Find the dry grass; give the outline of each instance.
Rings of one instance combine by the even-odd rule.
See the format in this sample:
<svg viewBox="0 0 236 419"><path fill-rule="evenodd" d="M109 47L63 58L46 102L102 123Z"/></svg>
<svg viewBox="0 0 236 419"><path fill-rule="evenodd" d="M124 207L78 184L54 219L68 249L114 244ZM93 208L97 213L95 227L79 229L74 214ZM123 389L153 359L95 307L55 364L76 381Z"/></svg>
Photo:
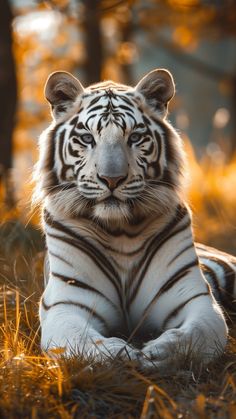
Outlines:
<svg viewBox="0 0 236 419"><path fill-rule="evenodd" d="M92 362L77 358L70 361L50 359L47 355L40 352L39 343L38 303L42 290L43 243L38 231L31 227L24 228L24 222L16 221L3 223L0 232L0 283L1 287L0 300L1 309L0 346L0 391L1 395L0 406L0 418L7 418L130 418L150 419L155 418L197 418L232 419L236 417L236 329L234 323L230 321L231 335L226 353L216 362L206 368L198 364L194 367L189 365L187 370L180 367L174 372L160 375L158 371L143 373L135 363L114 360L111 367L110 363L94 366ZM235 252L235 231L236 197L232 194L234 179L233 173L236 168L236 159L229 166L214 166L203 162L201 168L193 159L191 165L193 180L193 186L190 191L192 206L196 215L195 219L197 238L226 250ZM224 215L222 208L222 200L224 204Z"/></svg>
<svg viewBox="0 0 236 419"><path fill-rule="evenodd" d="M77 358L70 361L52 359L39 351L39 336L37 311L40 292L42 255L32 258L31 267L24 258L26 276L24 280L15 267L3 264L9 271L15 270L14 279L18 278L13 285L2 286L0 339L1 343L0 360L1 364L0 375L0 389L1 395L0 418L88 418L167 418L234 418L236 413L236 341L231 337L227 352L222 358L207 368L203 368L199 365L186 371L181 368L174 373L161 375L156 371L145 375L134 363L117 360L112 363L94 366L92 362Z"/></svg>

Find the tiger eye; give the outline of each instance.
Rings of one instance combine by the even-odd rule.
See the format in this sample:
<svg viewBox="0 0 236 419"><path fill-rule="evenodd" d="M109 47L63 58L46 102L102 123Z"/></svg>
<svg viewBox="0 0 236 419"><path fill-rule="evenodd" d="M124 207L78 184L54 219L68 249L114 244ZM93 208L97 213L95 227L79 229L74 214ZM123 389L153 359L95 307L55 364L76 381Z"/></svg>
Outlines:
<svg viewBox="0 0 236 419"><path fill-rule="evenodd" d="M92 144L94 142L94 138L93 138L92 134L85 134L81 135L81 138L84 143L88 144Z"/></svg>
<svg viewBox="0 0 236 419"><path fill-rule="evenodd" d="M141 134L137 133L133 133L129 136L129 140L131 143L135 143L139 141L141 137Z"/></svg>

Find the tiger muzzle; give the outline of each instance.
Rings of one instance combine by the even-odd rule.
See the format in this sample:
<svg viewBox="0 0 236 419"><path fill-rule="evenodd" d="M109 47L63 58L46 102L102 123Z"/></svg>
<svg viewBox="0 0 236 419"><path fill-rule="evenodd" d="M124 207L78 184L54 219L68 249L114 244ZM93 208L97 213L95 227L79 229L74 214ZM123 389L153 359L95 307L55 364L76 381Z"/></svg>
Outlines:
<svg viewBox="0 0 236 419"><path fill-rule="evenodd" d="M102 182L112 191L118 187L127 177L127 175L125 176L118 176L114 177L104 176L100 176L97 174L98 179Z"/></svg>
<svg viewBox="0 0 236 419"><path fill-rule="evenodd" d="M126 180L128 176L128 164L127 157L125 151L119 141L111 144L104 144L100 145L98 152L97 167L97 176L100 181L104 184L112 191L117 188L120 184Z"/></svg>

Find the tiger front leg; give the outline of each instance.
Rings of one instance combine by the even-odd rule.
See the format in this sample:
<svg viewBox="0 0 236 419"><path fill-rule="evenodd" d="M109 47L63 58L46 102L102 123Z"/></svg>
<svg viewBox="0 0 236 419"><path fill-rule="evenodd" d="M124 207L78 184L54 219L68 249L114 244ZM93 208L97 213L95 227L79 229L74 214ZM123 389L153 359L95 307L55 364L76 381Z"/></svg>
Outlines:
<svg viewBox="0 0 236 419"><path fill-rule="evenodd" d="M91 359L96 362L100 362L109 359L113 359L117 356L130 359L136 359L136 350L129 345L124 340L114 337L106 337L104 328L91 315L89 319L84 317L73 307L65 307L58 305L53 306L50 310L45 311L45 305L41 304L40 311L40 316L42 332L41 339L41 348L52 355L62 355L70 358L74 356L79 355L86 359Z"/></svg>
<svg viewBox="0 0 236 419"><path fill-rule="evenodd" d="M151 368L156 367L162 370L166 371L170 368L175 368L178 362L185 361L188 359L206 364L218 356L223 353L227 340L227 327L222 313L220 308L210 294L202 296L199 302L195 298L189 303L173 318L169 321L168 326L159 337L146 343L142 350L140 360L144 368Z"/></svg>

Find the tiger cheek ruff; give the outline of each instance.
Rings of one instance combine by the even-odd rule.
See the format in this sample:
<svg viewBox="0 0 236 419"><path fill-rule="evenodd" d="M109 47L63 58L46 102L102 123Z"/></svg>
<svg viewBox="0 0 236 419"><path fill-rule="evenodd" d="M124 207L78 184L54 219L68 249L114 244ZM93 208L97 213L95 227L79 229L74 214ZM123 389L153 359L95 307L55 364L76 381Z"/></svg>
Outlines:
<svg viewBox="0 0 236 419"><path fill-rule="evenodd" d="M35 199L43 203L43 227L46 235L47 257L45 264L45 289L40 304L40 317L42 333L41 345L44 350L61 353L67 356L81 355L99 362L116 356L138 360L144 368L168 366L177 350L184 355L197 354L201 361L206 363L223 352L227 341L227 327L220 305L235 310L234 296L235 284L235 258L213 249L193 242L190 211L183 197L184 154L180 137L166 119L168 104L175 92L173 78L167 70L157 69L145 75L136 86L132 87L107 81L84 88L78 80L69 73L60 71L50 75L45 85L45 96L51 106L53 122L40 138L40 155L35 174L36 186Z"/></svg>

